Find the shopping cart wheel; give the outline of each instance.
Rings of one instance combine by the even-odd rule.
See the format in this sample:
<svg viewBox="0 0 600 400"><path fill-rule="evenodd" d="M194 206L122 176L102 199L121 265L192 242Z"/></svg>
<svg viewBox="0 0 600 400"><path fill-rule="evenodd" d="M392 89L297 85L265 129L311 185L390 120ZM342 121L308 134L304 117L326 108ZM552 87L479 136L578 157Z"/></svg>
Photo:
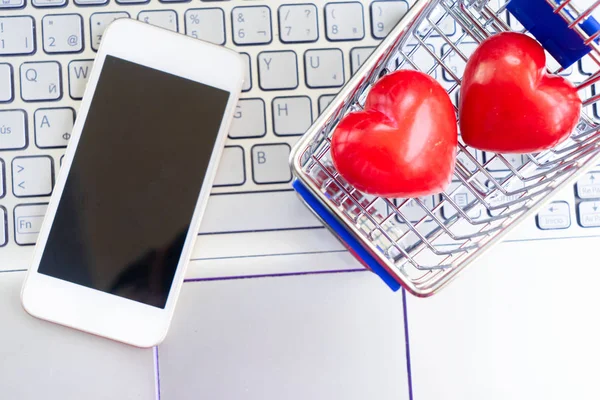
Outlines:
<svg viewBox="0 0 600 400"><path fill-rule="evenodd" d="M377 261L352 235L349 231L344 228L336 219L310 192L300 181L294 180L292 185L296 191L311 209L338 238L353 255L361 261L364 266L376 274L394 291L400 290L401 286Z"/></svg>

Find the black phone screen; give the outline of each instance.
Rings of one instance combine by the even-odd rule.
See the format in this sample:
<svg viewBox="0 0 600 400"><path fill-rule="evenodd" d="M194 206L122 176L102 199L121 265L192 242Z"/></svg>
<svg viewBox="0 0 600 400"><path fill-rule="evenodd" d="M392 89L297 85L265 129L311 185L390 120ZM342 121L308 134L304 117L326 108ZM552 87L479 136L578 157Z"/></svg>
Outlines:
<svg viewBox="0 0 600 400"><path fill-rule="evenodd" d="M38 270L43 274L160 308L164 308L196 205L229 96L229 92L108 55L105 60L76 152Z"/></svg>

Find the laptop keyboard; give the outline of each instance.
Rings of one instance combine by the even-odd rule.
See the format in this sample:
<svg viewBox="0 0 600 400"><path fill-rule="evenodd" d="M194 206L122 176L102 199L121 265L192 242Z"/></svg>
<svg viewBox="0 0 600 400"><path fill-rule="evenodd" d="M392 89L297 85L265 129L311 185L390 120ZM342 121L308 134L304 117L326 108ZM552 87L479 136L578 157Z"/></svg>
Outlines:
<svg viewBox="0 0 600 400"><path fill-rule="evenodd" d="M238 50L246 61L246 80L217 176L200 234L320 227L319 223L299 201L290 187L291 175L288 165L289 150L349 78L410 7L406 1L283 1L277 5L267 1L67 0L0 0L0 261L0 271L26 268L71 132L78 107L104 30L115 19L132 18ZM562 193L532 221L524 224L514 239L530 239L600 235L600 170L585 176L572 190ZM563 73L573 79L595 69L584 63ZM459 35L459 29L449 18L442 30L449 35ZM448 50L432 37L428 46L439 55ZM424 51L414 54L416 64L427 65L429 55ZM451 57L457 70L464 68L464 62L458 57ZM473 51L474 44L464 43L462 50L466 55ZM523 161L516 155L510 162L516 166ZM486 155L478 152L476 156L482 162ZM443 84L445 76L436 76Z"/></svg>

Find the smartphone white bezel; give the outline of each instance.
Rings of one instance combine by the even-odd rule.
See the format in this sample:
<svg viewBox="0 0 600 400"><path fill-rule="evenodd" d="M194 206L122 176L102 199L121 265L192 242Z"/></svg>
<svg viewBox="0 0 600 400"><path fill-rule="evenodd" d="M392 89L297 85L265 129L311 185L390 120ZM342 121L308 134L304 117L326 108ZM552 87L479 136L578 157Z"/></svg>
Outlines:
<svg viewBox="0 0 600 400"><path fill-rule="evenodd" d="M244 66L242 57L235 52L218 46L129 19L114 21L106 30L93 66L57 181L39 235L33 258L21 292L22 305L29 314L42 319L139 347L151 347L161 342L166 335L183 282L185 272L208 200L229 128L242 87ZM80 138L81 134L105 59L107 54L221 89L230 93L213 152L185 242L165 307L161 309L38 273L38 268Z"/></svg>

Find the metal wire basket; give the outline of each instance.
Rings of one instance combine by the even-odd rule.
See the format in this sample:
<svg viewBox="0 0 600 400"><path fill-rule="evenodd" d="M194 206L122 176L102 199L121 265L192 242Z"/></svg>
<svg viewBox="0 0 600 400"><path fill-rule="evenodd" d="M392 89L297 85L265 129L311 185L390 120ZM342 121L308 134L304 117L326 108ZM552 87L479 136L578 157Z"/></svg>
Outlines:
<svg viewBox="0 0 600 400"><path fill-rule="evenodd" d="M452 184L440 195L417 199L392 199L366 195L353 188L336 171L330 158L330 138L337 124L347 113L361 109L370 87L384 74L400 69L416 69L436 77L445 88L455 103L461 83L462 70L470 52L485 38L498 32L525 29L506 12L506 0L415 0L414 5L341 91L293 149L290 160L294 177L294 187L305 202L366 266L376 273L395 291L402 286L415 295L424 297L436 293L520 222L532 215L549 200L555 192L573 183L580 174L595 165L600 146L599 122L594 113L594 103L600 98L600 94L595 94L594 84L600 79L600 50L596 40L600 33L583 30L580 25L595 9L577 9L577 0L546 0L586 42L593 49L581 61L588 72L576 85L583 100L584 109L579 124L568 140L552 150L524 156L506 155L481 152L460 143ZM557 73L563 72L558 63L549 57L548 68ZM448 31L448 26L455 26L454 31Z"/></svg>

